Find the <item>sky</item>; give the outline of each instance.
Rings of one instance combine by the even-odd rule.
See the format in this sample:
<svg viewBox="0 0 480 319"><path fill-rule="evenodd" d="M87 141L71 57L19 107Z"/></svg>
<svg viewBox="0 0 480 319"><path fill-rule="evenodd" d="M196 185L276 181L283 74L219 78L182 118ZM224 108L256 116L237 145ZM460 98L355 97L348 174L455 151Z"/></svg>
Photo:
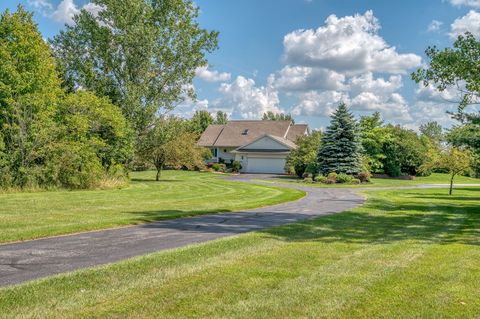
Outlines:
<svg viewBox="0 0 480 319"><path fill-rule="evenodd" d="M413 129L428 121L436 121L447 127L454 123L445 112L456 109L459 94L452 88L442 93L411 81L410 73L429 62L424 53L426 47L434 45L440 48L451 46L457 35L469 31L480 38L480 0L405 0L401 1L369 0L194 0L200 9L199 23L203 28L219 31L219 49L208 56L209 65L197 70L194 86L197 93L197 101L187 101L178 106L176 113L189 117L197 110L226 111L232 119L258 119L266 111L291 113L298 123L308 123L311 128L326 128L331 113L340 102L346 103L355 115L360 116L379 111L386 122L399 123ZM73 24L72 16L83 8L94 13L98 8L87 0L0 0L0 10L13 9L20 3L34 13L34 18L45 39L53 37L67 24Z"/></svg>

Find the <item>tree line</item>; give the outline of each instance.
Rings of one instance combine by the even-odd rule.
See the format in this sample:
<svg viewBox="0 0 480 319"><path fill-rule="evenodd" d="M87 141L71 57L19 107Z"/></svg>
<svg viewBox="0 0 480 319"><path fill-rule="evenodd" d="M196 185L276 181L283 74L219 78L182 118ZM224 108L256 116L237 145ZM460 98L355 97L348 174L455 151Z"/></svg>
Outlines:
<svg viewBox="0 0 480 319"><path fill-rule="evenodd" d="M216 49L218 32L202 29L196 21L198 9L192 1L131 0L127 1L93 0L102 10L96 15L83 10L73 18L75 23L46 43L29 13L20 5L15 12L5 11L0 19L0 188L86 188L97 187L110 180L124 181L128 170L143 163L192 167L201 162L201 151L197 150L195 143L199 131L196 123L166 115L179 101L195 97L191 84L196 68L207 64L205 54ZM188 148L190 156L180 153Z"/></svg>

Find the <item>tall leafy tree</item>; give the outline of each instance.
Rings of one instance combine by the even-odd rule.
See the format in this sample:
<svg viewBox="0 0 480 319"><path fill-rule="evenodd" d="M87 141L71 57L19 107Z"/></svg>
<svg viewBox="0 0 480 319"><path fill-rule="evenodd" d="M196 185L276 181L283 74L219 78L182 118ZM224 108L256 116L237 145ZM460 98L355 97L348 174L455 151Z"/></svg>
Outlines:
<svg viewBox="0 0 480 319"><path fill-rule="evenodd" d="M221 111L217 111L216 116L214 123L217 124L227 124L228 120L228 114L225 112Z"/></svg>
<svg viewBox="0 0 480 319"><path fill-rule="evenodd" d="M192 117L190 121L191 123L192 130L199 135L201 135L206 129L209 125L214 123L215 120L209 112L205 110L197 110Z"/></svg>
<svg viewBox="0 0 480 319"><path fill-rule="evenodd" d="M372 172L379 173L383 171L383 164L385 157L383 147L391 138L389 131L384 125L383 121L379 112L375 112L370 116L362 116L359 123L360 127L361 140L364 154Z"/></svg>
<svg viewBox="0 0 480 319"><path fill-rule="evenodd" d="M102 10L96 16L84 10L74 17L75 24L69 26L52 40L52 45L63 74L66 86L72 89L80 87L91 90L100 96L108 96L114 104L119 106L136 131L140 136L154 122L156 113L162 110L172 110L181 99L195 96L191 84L197 67L207 65L205 54L217 48L217 32L208 31L200 27L197 20L199 10L191 0L93 0L92 4L99 6Z"/></svg>
<svg viewBox="0 0 480 319"><path fill-rule="evenodd" d="M445 139L442 126L437 122L435 121L431 121L433 122L428 122L421 125L420 124L419 130L422 136L424 136L429 139L432 143L436 145L440 145Z"/></svg>
<svg viewBox="0 0 480 319"><path fill-rule="evenodd" d="M45 147L54 142L56 127L54 122L57 102L61 92L55 64L48 46L45 42L32 19L32 14L25 11L20 5L15 13L11 13L7 10L0 17L0 159L0 181L4 185L8 184L22 187L34 183L35 177L40 170L46 159Z"/></svg>
<svg viewBox="0 0 480 319"><path fill-rule="evenodd" d="M361 160L361 144L358 126L354 117L345 104L341 103L332 115L330 124L327 129L322 138L321 145L318 154L318 162L320 173L327 174L331 172L353 174L359 173L362 167Z"/></svg>

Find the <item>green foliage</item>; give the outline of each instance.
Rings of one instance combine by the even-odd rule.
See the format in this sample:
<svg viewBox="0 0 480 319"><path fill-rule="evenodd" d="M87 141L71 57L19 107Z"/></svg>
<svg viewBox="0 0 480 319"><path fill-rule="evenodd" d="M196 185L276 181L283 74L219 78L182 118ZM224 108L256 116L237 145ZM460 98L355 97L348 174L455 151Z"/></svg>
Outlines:
<svg viewBox="0 0 480 319"><path fill-rule="evenodd" d="M139 147L139 154L144 160L149 162L154 165L157 171L156 180L159 181L161 173L165 166L177 168L185 167L189 169L200 168L204 166L203 161L207 150L197 147L196 143L198 136L196 133L190 131L190 126L187 120L172 116L170 117L161 117L157 119L155 123L142 138Z"/></svg>
<svg viewBox="0 0 480 319"><path fill-rule="evenodd" d="M132 145L130 130L121 112L106 99L99 99L90 93L82 92L66 95L62 88L51 52L32 20L32 16L20 6L14 14L5 11L0 20L0 99L0 188L50 188L54 187L89 188L97 186L104 177L109 174L113 165L125 164L131 155Z"/></svg>
<svg viewBox="0 0 480 319"><path fill-rule="evenodd" d="M385 157L383 145L392 139L388 129L384 126L379 112L375 112L370 116L362 116L359 123L363 153L366 156L365 161L371 171L378 173L383 172L383 168ZM362 170L366 170L365 166Z"/></svg>
<svg viewBox="0 0 480 319"><path fill-rule="evenodd" d="M429 139L432 143L436 145L440 145L445 139L445 138L442 127L438 122L434 121L432 122L428 122L419 126L421 127L419 128L421 135Z"/></svg>
<svg viewBox="0 0 480 319"><path fill-rule="evenodd" d="M70 90L79 87L95 92L98 96L108 96L115 105L119 106L139 136L155 121L155 115L162 109L166 111L171 110L182 99L193 98L195 94L191 85L197 67L204 66L207 62L205 54L217 48L217 32L211 32L201 28L197 21L199 10L192 0L150 0L132 0L124 1L102 0L94 0L90 3L103 7L96 17L85 9L74 17L75 24L69 25L54 38L52 45L63 73L64 83Z"/></svg>
<svg viewBox="0 0 480 319"><path fill-rule="evenodd" d="M336 176L336 182L339 183L348 183L352 182L353 178L353 176L343 173L341 173Z"/></svg>
<svg viewBox="0 0 480 319"><path fill-rule="evenodd" d="M228 120L228 114L222 111L217 111L216 116L214 123L215 124L227 124Z"/></svg>
<svg viewBox="0 0 480 319"><path fill-rule="evenodd" d="M385 173L393 177L399 176L403 174L414 175L418 175L420 166L424 163L426 153L428 150L428 145L425 145L417 134L417 133L412 130L406 129L398 125L397 126L389 125L387 127L392 139L383 145L383 150L385 157L383 164Z"/></svg>
<svg viewBox="0 0 480 319"><path fill-rule="evenodd" d="M457 38L452 48L446 48L440 51L436 46L426 48L426 54L430 60L428 68L418 70L412 74L412 78L418 83L422 82L424 86L434 85L439 91L443 91L449 88L460 88L458 91L462 96L459 102L458 111L452 114L454 118L458 119L461 124L453 128L448 135L448 140L457 146L466 146L480 154L480 112L464 112L468 105L477 103L480 92L480 78L478 75L478 66L480 63L480 42L471 33L467 32Z"/></svg>
<svg viewBox="0 0 480 319"><path fill-rule="evenodd" d="M233 172L239 172L242 168L242 166L240 162L238 161L233 161L232 165L231 163L231 168Z"/></svg>
<svg viewBox="0 0 480 319"><path fill-rule="evenodd" d="M277 113L271 112L273 111L269 111L265 113L264 113L262 117L262 120L282 121L290 121L294 124L295 122L291 115L292 114Z"/></svg>
<svg viewBox="0 0 480 319"><path fill-rule="evenodd" d="M320 146L322 133L319 131L312 131L310 135L299 136L296 141L297 148L291 151L287 157L285 167L288 172L288 168L293 167L295 173L298 177L302 177L305 172L315 175L317 172L316 156Z"/></svg>
<svg viewBox="0 0 480 319"><path fill-rule="evenodd" d="M453 183L455 176L465 173L470 167L473 159L470 151L466 150L459 149L459 148L450 146L445 149L439 154L429 154L427 161L422 165L421 170L428 170L432 168L440 168L444 169L448 171L451 177L449 194L452 194L453 187Z"/></svg>
<svg viewBox="0 0 480 319"><path fill-rule="evenodd" d="M214 123L214 119L210 113L208 111L204 110L197 110L192 117L190 121L192 128L193 132L198 133L196 134L201 135L206 129L209 125Z"/></svg>
<svg viewBox="0 0 480 319"><path fill-rule="evenodd" d="M320 171L324 174L331 172L354 174L358 173L361 169L361 142L358 127L353 115L349 111L346 105L342 102L332 116L330 124L327 128L326 132L322 136L320 148L318 154L318 162Z"/></svg>
<svg viewBox="0 0 480 319"><path fill-rule="evenodd" d="M212 169L217 172L224 172L226 169L226 165L221 163L216 163L212 164Z"/></svg>

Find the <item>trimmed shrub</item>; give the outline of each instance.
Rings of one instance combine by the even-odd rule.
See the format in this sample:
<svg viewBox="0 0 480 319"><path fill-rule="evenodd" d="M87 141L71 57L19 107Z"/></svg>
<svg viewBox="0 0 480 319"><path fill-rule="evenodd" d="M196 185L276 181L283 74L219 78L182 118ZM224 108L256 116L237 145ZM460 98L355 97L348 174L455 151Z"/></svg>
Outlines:
<svg viewBox="0 0 480 319"><path fill-rule="evenodd" d="M239 172L242 168L242 166L240 162L239 161L235 161L231 164L231 168L233 172Z"/></svg>
<svg viewBox="0 0 480 319"><path fill-rule="evenodd" d="M332 172L327 175L327 177L328 183L326 184L334 184L337 182L336 178L337 180L337 173L333 172Z"/></svg>
<svg viewBox="0 0 480 319"><path fill-rule="evenodd" d="M362 183L366 183L370 182L371 176L372 175L368 172L360 172L357 176L357 177L360 181Z"/></svg>
<svg viewBox="0 0 480 319"><path fill-rule="evenodd" d="M316 181L320 183L327 184L327 179L328 181L327 177L326 177L322 175L318 176L315 179Z"/></svg>
<svg viewBox="0 0 480 319"><path fill-rule="evenodd" d="M336 182L339 183L348 183L352 182L353 178L352 176L347 174L341 173L336 176Z"/></svg>

